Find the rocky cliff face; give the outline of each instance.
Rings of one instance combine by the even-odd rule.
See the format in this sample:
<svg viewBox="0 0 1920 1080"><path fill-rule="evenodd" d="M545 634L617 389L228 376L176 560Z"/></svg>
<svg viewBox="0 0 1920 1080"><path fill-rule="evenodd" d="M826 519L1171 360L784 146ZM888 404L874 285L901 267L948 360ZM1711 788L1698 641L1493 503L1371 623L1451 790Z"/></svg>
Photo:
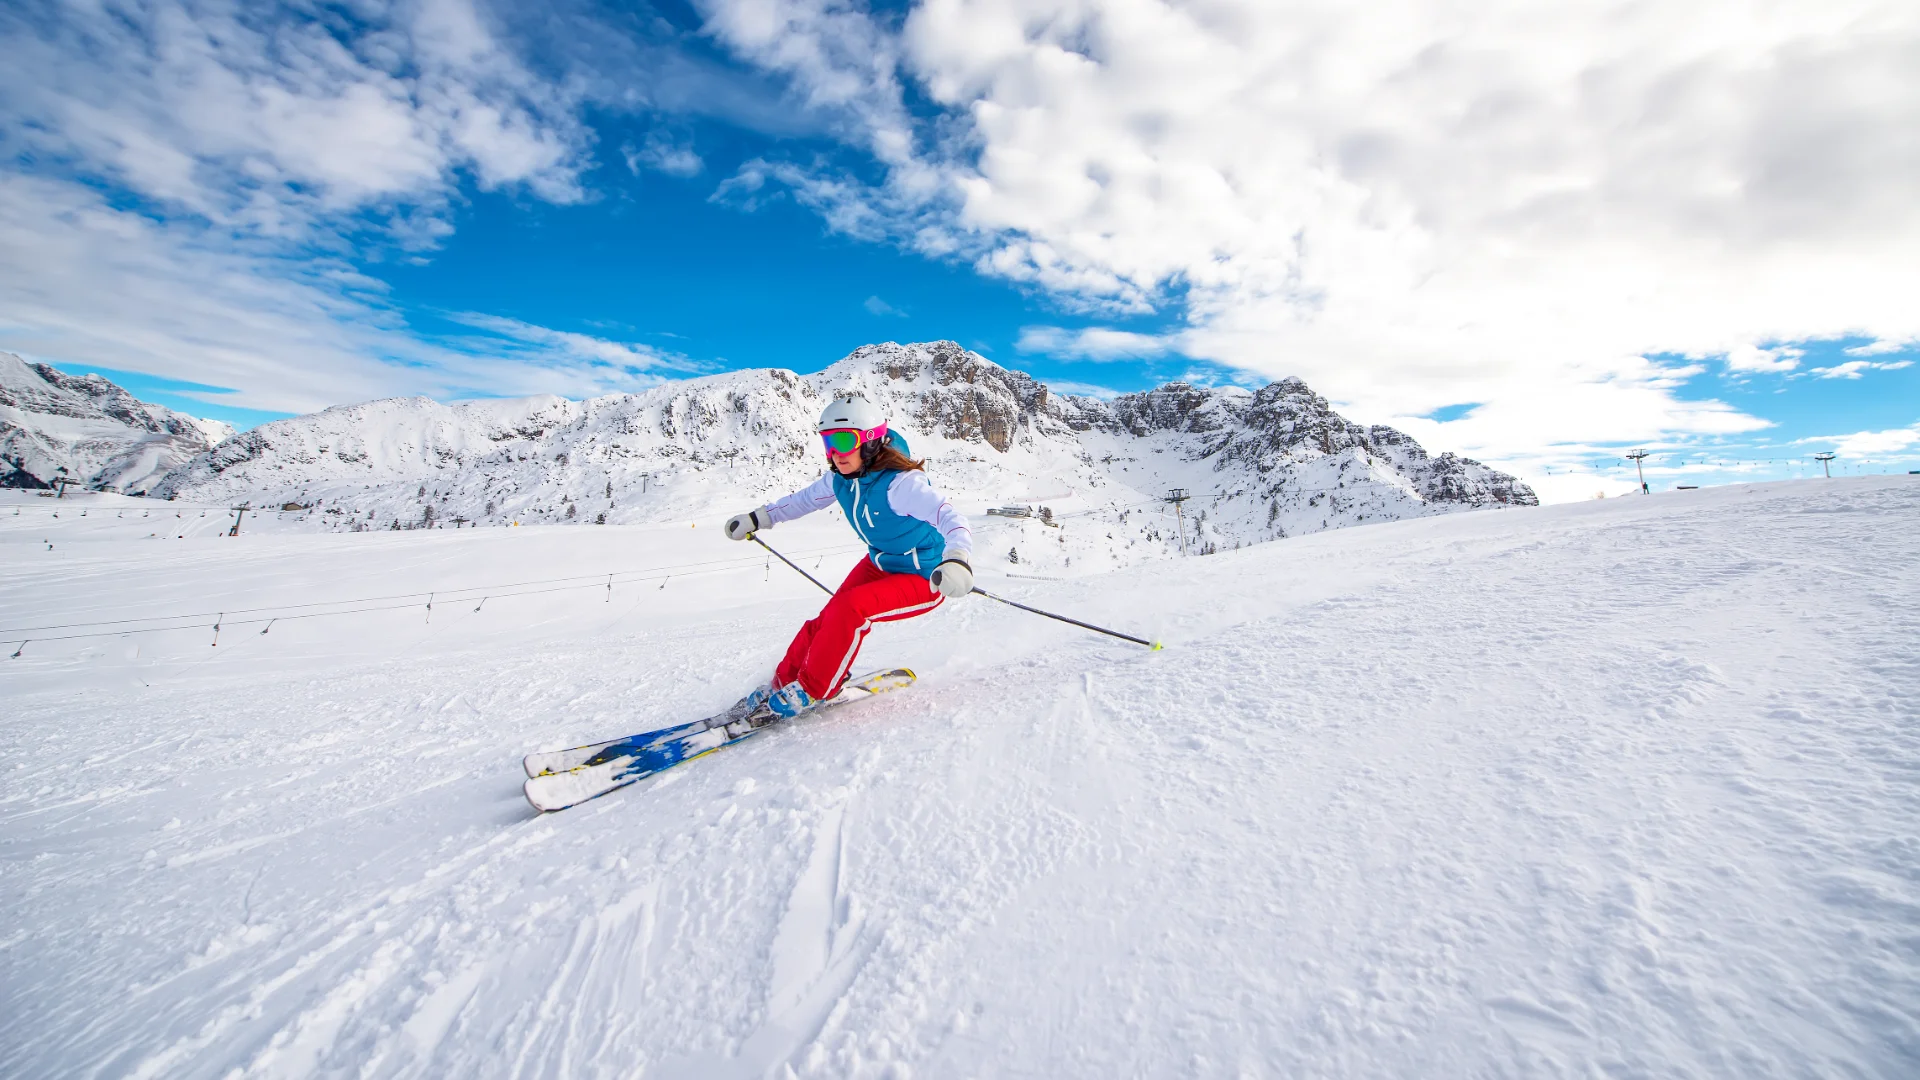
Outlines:
<svg viewBox="0 0 1920 1080"><path fill-rule="evenodd" d="M1510 505L1538 505L1538 500L1531 488L1510 475L1485 467L1476 461L1447 452L1432 457L1411 437L1385 425L1375 425L1369 431L1370 449L1393 463L1398 470L1413 479L1422 497L1431 503L1477 507L1493 504Z"/></svg>
<svg viewBox="0 0 1920 1080"><path fill-rule="evenodd" d="M1173 544L1176 529L1140 523L1139 513L1163 514L1167 488L1185 487L1208 502L1191 507L1195 543L1217 547L1363 522L1475 507L1533 504L1533 494L1510 476L1447 453L1433 458L1401 432L1347 422L1297 378L1253 392L1175 384L1109 401L1050 393L1045 385L947 342L867 345L813 376L772 369L735 372L576 403L553 397L446 405L419 398L377 401L265 425L183 465L155 489L200 500L322 503L335 527L410 527L431 521L644 521L694 517L784 493L811 481L823 467L813 421L833 393L859 391L882 407L948 489L965 502L1074 500L1084 515L1116 523L1101 536L1123 545L1127 534Z"/></svg>
<svg viewBox="0 0 1920 1080"><path fill-rule="evenodd" d="M1533 491L1513 477L1448 452L1432 458L1411 437L1383 425L1364 427L1334 413L1328 402L1296 378L1286 378L1251 393L1236 388L1214 389L1174 383L1143 393L1122 396L1109 403L1077 398L1066 399L1055 411L1062 423L1075 432L1095 431L1144 438L1163 432L1190 436L1181 447L1190 460L1210 462L1216 471L1241 470L1271 497L1281 494L1282 483L1263 483L1288 466L1350 454L1397 471L1425 502L1468 507L1495 505L1538 505Z"/></svg>
<svg viewBox="0 0 1920 1080"><path fill-rule="evenodd" d="M1237 465L1263 478L1285 465L1350 453L1384 464L1401 474L1425 501L1471 507L1496 504L1538 505L1532 490L1512 476L1447 452L1431 459L1413 438L1384 425L1364 427L1334 413L1327 401L1296 378L1286 378L1250 394L1234 390L1204 390L1177 383L1147 393L1120 398L1113 403L1110 425L1140 436L1156 431L1176 431L1203 436L1193 447L1198 457L1216 459L1216 469Z"/></svg>
<svg viewBox="0 0 1920 1080"><path fill-rule="evenodd" d="M862 347L809 382L823 398L844 387L858 389L890 409L902 428L937 435L948 441L982 443L1003 454L1011 449L1019 432L1042 418L1052 419L1050 390L1026 374L1000 367L950 341L907 346L890 343Z"/></svg>
<svg viewBox="0 0 1920 1080"><path fill-rule="evenodd" d="M100 375L72 376L46 365L26 363L15 354L0 352L0 487L46 488L62 478L88 488L140 494L167 472L208 451L234 431L227 424L199 419L141 401Z"/></svg>

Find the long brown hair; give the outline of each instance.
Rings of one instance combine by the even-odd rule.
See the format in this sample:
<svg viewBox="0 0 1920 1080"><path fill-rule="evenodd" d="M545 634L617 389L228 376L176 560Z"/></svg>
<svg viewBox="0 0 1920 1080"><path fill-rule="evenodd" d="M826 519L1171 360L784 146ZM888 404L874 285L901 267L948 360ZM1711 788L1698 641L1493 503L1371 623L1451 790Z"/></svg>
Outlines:
<svg viewBox="0 0 1920 1080"><path fill-rule="evenodd" d="M924 462L911 459L897 449L887 440L864 443L861 448L863 472L924 470Z"/></svg>

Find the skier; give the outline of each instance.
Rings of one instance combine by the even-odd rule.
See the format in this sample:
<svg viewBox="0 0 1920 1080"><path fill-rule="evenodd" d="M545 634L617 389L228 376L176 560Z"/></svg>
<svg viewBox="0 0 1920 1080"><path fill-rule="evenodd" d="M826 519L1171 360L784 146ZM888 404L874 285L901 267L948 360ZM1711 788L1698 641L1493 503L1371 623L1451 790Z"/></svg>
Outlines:
<svg viewBox="0 0 1920 1080"><path fill-rule="evenodd" d="M929 482L921 462L910 459L905 438L889 429L884 412L861 395L842 394L823 410L816 428L824 443L829 470L811 485L757 509L731 517L724 528L728 537L739 542L780 522L796 519L836 503L869 549L817 616L801 626L771 679L741 702L751 710L764 706L780 717L793 717L832 697L843 685L872 623L910 618L936 609L944 599L962 597L972 591L971 534L965 518Z"/></svg>

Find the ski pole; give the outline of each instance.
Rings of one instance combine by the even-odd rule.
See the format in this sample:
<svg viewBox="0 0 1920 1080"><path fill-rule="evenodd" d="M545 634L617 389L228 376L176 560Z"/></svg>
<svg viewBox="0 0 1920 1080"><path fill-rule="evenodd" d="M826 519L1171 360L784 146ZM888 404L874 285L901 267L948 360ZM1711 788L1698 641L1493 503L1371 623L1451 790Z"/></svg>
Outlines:
<svg viewBox="0 0 1920 1080"><path fill-rule="evenodd" d="M1146 646L1155 651L1163 648L1162 644L1098 626L1068 617L1034 608L993 594L975 586L971 591L987 598L1025 611ZM831 590L807 572L753 534L750 538L824 591L833 594Z"/></svg>
<svg viewBox="0 0 1920 1080"><path fill-rule="evenodd" d="M997 596L975 586L971 591L976 594L1028 612L1074 625L1100 633L1147 646L1156 651L1163 648L1162 644L1091 624L1075 619L1035 608Z"/></svg>
<svg viewBox="0 0 1920 1080"><path fill-rule="evenodd" d="M786 557L768 545L755 534L750 534L749 538L761 546L784 563L806 578L831 596L833 591Z"/></svg>

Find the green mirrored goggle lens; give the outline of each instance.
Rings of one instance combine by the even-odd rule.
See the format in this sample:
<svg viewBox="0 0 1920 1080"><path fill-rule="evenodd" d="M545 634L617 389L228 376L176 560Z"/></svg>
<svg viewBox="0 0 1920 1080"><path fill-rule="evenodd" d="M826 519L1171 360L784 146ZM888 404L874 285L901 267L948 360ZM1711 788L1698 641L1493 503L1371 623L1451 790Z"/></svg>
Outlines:
<svg viewBox="0 0 1920 1080"><path fill-rule="evenodd" d="M821 433L825 446L829 451L840 454L849 453L857 449L861 442L861 434L857 430L844 429L828 431Z"/></svg>

